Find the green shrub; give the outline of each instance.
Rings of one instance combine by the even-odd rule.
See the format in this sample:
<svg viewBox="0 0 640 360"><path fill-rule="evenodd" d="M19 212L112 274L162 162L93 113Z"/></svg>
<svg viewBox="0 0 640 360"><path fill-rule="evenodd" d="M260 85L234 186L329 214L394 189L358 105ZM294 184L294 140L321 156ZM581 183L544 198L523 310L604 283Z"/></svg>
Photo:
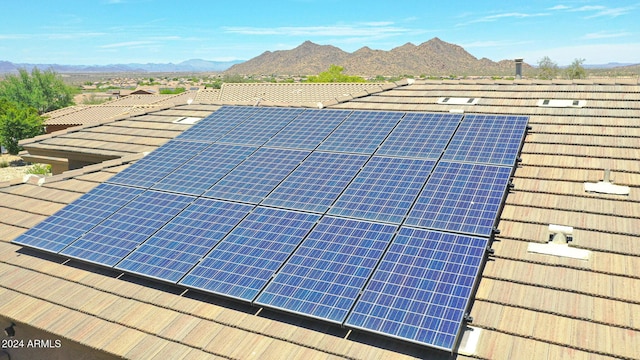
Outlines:
<svg viewBox="0 0 640 360"><path fill-rule="evenodd" d="M45 164L35 164L25 173L29 174L44 175L50 174L51 172L51 165Z"/></svg>

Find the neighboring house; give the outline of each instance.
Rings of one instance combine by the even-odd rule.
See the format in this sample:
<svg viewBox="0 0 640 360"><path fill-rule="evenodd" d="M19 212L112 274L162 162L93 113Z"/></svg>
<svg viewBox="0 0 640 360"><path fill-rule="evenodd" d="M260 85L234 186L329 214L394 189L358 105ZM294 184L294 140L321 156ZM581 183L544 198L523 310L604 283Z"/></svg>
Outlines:
<svg viewBox="0 0 640 360"><path fill-rule="evenodd" d="M529 130L513 180L514 187L506 198L491 256L484 269L471 313L474 319L453 359L564 359L637 358L640 353L640 242L640 84L636 81L508 81L462 80L458 81L422 81L394 84L392 88L319 100L296 99L308 106L358 110L456 112L529 116ZM81 264L16 246L9 242L138 159L191 126L178 121L185 117L205 117L233 98L241 104L251 104L256 94L263 94L259 105L301 106L283 102L285 94L293 94L293 85L272 98L256 85L245 85L246 95L240 98L242 83L214 92L199 91L191 105L180 103L124 119L114 119L20 142L31 156L63 158L78 168L49 178L7 183L0 187L0 324L4 328L15 322L16 339L60 339L62 347L54 349L8 349L12 359L45 357L60 359L83 356L105 359L121 357L131 358L322 359L334 358L367 359L451 358L448 354L312 321L274 313L171 286ZM610 169L613 183L630 187L628 196L586 192L584 183L603 181L605 169ZM558 251L549 244L550 224L573 228L572 242Z"/></svg>

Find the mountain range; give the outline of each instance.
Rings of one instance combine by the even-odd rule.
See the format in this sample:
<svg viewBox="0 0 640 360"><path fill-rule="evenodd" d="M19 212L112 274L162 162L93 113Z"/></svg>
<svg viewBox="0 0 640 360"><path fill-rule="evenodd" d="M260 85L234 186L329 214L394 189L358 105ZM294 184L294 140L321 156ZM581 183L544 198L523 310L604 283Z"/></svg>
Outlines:
<svg viewBox="0 0 640 360"><path fill-rule="evenodd" d="M515 65L513 60L503 60L498 63L486 58L478 59L460 46L445 42L436 37L419 45L408 43L388 51L380 50L374 50L368 47L363 47L353 53L349 53L330 45L318 45L308 40L292 50L268 51L250 60L232 66L225 72L236 74L275 74L304 75L315 74L327 70L331 64L339 65L344 68L344 73L352 75L371 76L379 75L388 76L395 76L403 74L419 75L423 74L430 75L497 75L514 74ZM525 68L530 66L524 63Z"/></svg>
<svg viewBox="0 0 640 360"><path fill-rule="evenodd" d="M226 70L233 65L243 61L239 60L225 62L215 61L210 61L199 59L192 59L175 64L173 63L151 63L143 64L139 63L121 64L99 65L71 65L49 64L30 64L20 63L18 64L7 61L0 61L0 73L6 73L17 72L19 68L24 68L30 71L32 68L37 67L41 69L48 69L50 68L59 73L102 73L125 72L220 72Z"/></svg>
<svg viewBox="0 0 640 360"><path fill-rule="evenodd" d="M16 72L20 68L30 69L36 67L43 69L51 68L58 73L171 72L223 72L229 74L254 75L311 75L325 71L332 65L343 66L345 74L371 77L379 75L388 76L411 75L441 76L460 75L514 75L515 67L513 59L496 62L486 58L479 59L470 54L461 46L445 42L436 37L419 45L408 43L390 50L375 50L365 46L352 53L346 52L332 45L319 45L307 40L292 50L266 51L258 56L246 61L239 60L223 62L194 59L174 64L149 63L145 64L83 65L32 64L16 64L6 61L0 61L0 73ZM589 69L634 69L629 64L611 63L602 65L583 65ZM523 67L524 72L532 67L524 62Z"/></svg>

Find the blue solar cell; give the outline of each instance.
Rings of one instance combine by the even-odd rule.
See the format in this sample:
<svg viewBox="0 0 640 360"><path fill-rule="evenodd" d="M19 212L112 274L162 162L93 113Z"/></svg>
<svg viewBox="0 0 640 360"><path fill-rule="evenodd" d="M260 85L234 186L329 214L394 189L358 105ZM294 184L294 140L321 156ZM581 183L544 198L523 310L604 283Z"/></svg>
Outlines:
<svg viewBox="0 0 640 360"><path fill-rule="evenodd" d="M287 108L264 108L255 113L252 117L245 121L242 125L232 130L218 140L219 143L226 143L261 146L305 110L301 109Z"/></svg>
<svg viewBox="0 0 640 360"><path fill-rule="evenodd" d="M249 301L253 300L275 272L290 255L317 221L320 215L268 208L258 207L249 215L180 282L180 284L211 292Z"/></svg>
<svg viewBox="0 0 640 360"><path fill-rule="evenodd" d="M447 162L441 160L434 170L410 212L405 224L428 228L486 236L490 236L493 227L501 207L503 197L507 188L512 168L507 167L478 164Z"/></svg>
<svg viewBox="0 0 640 360"><path fill-rule="evenodd" d="M437 114L425 113L407 113L405 116L378 149L375 155L385 155L411 157L438 160L449 142L460 122L463 115L446 113Z"/></svg>
<svg viewBox="0 0 640 360"><path fill-rule="evenodd" d="M256 150L256 147L243 146L237 145L213 144L194 157L189 161L165 177L159 182L154 185L151 189L170 191L194 195L199 195L204 192Z"/></svg>
<svg viewBox="0 0 640 360"><path fill-rule="evenodd" d="M190 205L119 263L115 268L171 282L177 282L230 231L239 222L250 212L254 206L200 198Z"/></svg>
<svg viewBox="0 0 640 360"><path fill-rule="evenodd" d="M104 219L115 212L142 192L142 189L106 184L102 184L65 207L36 226L12 241L14 243L56 253L74 241L95 226Z"/></svg>
<svg viewBox="0 0 640 360"><path fill-rule="evenodd" d="M336 110L308 110L285 108L223 107L17 239L16 243L195 289L422 344L450 351L455 344L483 259L529 119L516 116L440 114Z"/></svg>
<svg viewBox="0 0 640 360"><path fill-rule="evenodd" d="M251 116L259 110L254 107L236 107L224 106L214 112L209 116L201 120L190 128L179 135L175 139L181 140L205 142L206 143L212 143L245 121Z"/></svg>
<svg viewBox="0 0 640 360"><path fill-rule="evenodd" d="M369 157L362 155L314 152L273 191L261 204L322 213L326 211L333 202L350 182Z"/></svg>
<svg viewBox="0 0 640 360"><path fill-rule="evenodd" d="M421 229L402 227L393 241L346 321L345 326L362 329L425 345L447 350L451 350L455 343L481 267L488 239Z"/></svg>
<svg viewBox="0 0 640 360"><path fill-rule="evenodd" d="M208 191L202 196L252 203L256 204L263 200L281 181L295 169L309 153L308 151L302 151L283 149L260 148L237 167L217 183Z"/></svg>
<svg viewBox="0 0 640 360"><path fill-rule="evenodd" d="M133 250L188 205L195 197L147 190L67 247L59 253L78 259L107 266L113 266Z"/></svg>
<svg viewBox="0 0 640 360"><path fill-rule="evenodd" d="M514 166L527 127L528 117L520 116L476 115L465 115L460 127L453 137L442 158L444 160Z"/></svg>
<svg viewBox="0 0 640 360"><path fill-rule="evenodd" d="M345 152L368 154L373 154L378 147L404 115L402 112L384 112L362 111L354 111L318 148L319 150Z"/></svg>
<svg viewBox="0 0 640 360"><path fill-rule="evenodd" d="M307 110L299 116L264 145L268 146L312 150L316 148L352 111L342 110Z"/></svg>
<svg viewBox="0 0 640 360"><path fill-rule="evenodd" d="M396 226L334 217L323 217L317 225L258 297L256 303L261 305L298 313L332 322L342 323L393 236L397 228Z"/></svg>
<svg viewBox="0 0 640 360"><path fill-rule="evenodd" d="M400 158L392 158L373 156L358 175L346 189L331 208L328 214L401 224L403 220L426 181L435 163L431 160Z"/></svg>
<svg viewBox="0 0 640 360"><path fill-rule="evenodd" d="M118 184L148 188L179 167L206 148L208 144L202 143L172 140L139 160L133 165L107 180L108 183Z"/></svg>

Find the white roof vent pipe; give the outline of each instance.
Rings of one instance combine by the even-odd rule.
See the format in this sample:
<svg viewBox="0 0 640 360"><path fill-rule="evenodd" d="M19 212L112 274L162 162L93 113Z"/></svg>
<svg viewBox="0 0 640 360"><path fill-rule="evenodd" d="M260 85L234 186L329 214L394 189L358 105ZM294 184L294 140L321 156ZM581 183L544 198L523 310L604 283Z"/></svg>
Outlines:
<svg viewBox="0 0 640 360"><path fill-rule="evenodd" d="M574 231L573 227L553 224L549 224L549 237L546 243L529 243L528 248L528 252L576 259L585 260L589 260L591 252L589 250L576 248L568 244L574 240Z"/></svg>
<svg viewBox="0 0 640 360"><path fill-rule="evenodd" d="M573 227L559 225L553 224L549 224L549 242L557 244L566 244L569 242L573 241Z"/></svg>
<svg viewBox="0 0 640 360"><path fill-rule="evenodd" d="M610 177L610 169L604 169L604 180L596 183L586 182L584 184L584 190L587 192L591 192L607 194L616 195L629 195L630 191L630 187L626 186L616 185L611 182Z"/></svg>

